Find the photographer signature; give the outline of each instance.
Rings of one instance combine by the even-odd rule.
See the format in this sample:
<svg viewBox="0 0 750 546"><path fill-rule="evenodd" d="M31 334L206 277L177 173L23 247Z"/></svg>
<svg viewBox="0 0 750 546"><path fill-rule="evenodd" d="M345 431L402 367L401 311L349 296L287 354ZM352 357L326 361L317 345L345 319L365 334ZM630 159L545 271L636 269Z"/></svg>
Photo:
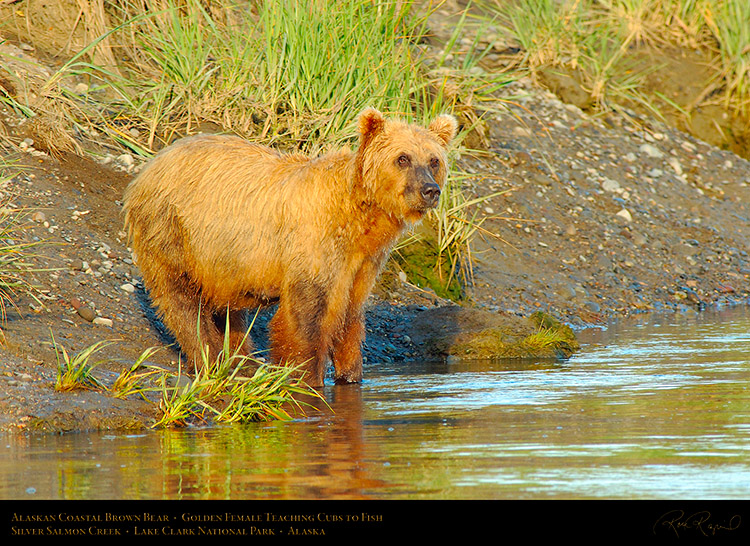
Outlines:
<svg viewBox="0 0 750 546"><path fill-rule="evenodd" d="M655 523L652 529L654 534L658 534L663 531L670 531L679 537L681 532L686 531L693 531L701 534L704 536L714 536L721 532L735 531L740 527L741 521L740 515L733 515L727 520L720 522L711 521L712 517L711 513L707 511L699 511L691 514L687 514L682 510L672 510L661 516Z"/></svg>

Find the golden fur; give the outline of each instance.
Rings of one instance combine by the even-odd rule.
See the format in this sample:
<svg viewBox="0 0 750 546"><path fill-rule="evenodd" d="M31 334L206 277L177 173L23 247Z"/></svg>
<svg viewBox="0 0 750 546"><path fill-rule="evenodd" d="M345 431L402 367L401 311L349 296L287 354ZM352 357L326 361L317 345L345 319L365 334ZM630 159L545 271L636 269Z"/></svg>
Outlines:
<svg viewBox="0 0 750 546"><path fill-rule="evenodd" d="M271 354L273 361L304 363L310 385L322 385L328 359L333 359L336 382L356 382L362 379L361 344L364 338L363 306L392 245L409 223L417 222L434 204L447 176L445 150L457 131L455 118L441 115L426 128L385 119L377 110L367 109L359 117L360 141L357 151L338 150L316 158L285 154L230 136L199 136L184 138L158 154L126 189L124 200L125 220L132 248L156 310L191 362L198 362L197 326L200 313L200 338L214 356L221 350L226 313L230 313L230 339L235 349L245 335L244 310L276 301L280 304L270 324ZM243 350L252 351L249 342Z"/></svg>

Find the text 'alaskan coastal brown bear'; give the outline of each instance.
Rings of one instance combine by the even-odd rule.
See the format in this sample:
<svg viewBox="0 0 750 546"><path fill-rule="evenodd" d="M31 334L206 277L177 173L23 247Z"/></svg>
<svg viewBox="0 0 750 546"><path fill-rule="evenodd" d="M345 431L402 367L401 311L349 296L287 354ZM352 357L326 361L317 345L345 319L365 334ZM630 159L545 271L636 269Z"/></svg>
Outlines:
<svg viewBox="0 0 750 546"><path fill-rule="evenodd" d="M278 301L278 308L269 325L272 360L277 363L302 364L309 385L322 386L328 362L333 361L335 382L359 382L362 378L361 346L365 335L363 306L394 242L409 224L419 221L437 202L447 174L446 149L456 134L457 122L451 115L440 115L426 128L386 118L378 111L369 107L359 115L359 145L356 151L339 150L314 158L298 154L286 155L232 136L207 135L184 138L158 154L125 191L124 208L130 243L152 301L164 324L170 329L190 363L199 364L198 323L201 342L214 358L222 350L227 317L232 348L252 353L250 341L239 347L246 333L245 310Z"/></svg>

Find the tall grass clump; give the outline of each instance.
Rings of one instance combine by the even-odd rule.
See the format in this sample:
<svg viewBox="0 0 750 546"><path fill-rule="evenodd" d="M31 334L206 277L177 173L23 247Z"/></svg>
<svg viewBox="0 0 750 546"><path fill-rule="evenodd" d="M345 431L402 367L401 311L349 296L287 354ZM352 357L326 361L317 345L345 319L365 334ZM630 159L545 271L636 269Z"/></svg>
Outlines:
<svg viewBox="0 0 750 546"><path fill-rule="evenodd" d="M522 65L533 71L544 68L561 67L578 72L583 86L599 106L610 106L625 98L650 107L649 100L640 92L644 78L653 68L633 54L641 47L683 46L704 51L714 56L714 78L706 83L706 90L700 96L701 101L718 94L723 97L724 103L746 115L750 114L750 3L745 0L519 0L512 2L496 1L497 10L523 50Z"/></svg>
<svg viewBox="0 0 750 546"><path fill-rule="evenodd" d="M203 352L200 364L189 377L179 366L176 373L145 363L158 349L149 347L138 357L132 366L120 373L109 388L93 374L95 368L108 359L92 362L93 357L111 347L114 342L98 341L71 356L65 348L57 343L53 334L52 343L57 357L57 372L54 390L65 392L82 389L105 391L120 399L136 395L151 403L158 404L159 416L153 424L153 428L186 426L201 423L235 423L274 420L288 420L319 402L326 406L326 401L320 393L306 384L297 367L270 365L252 356L242 354L229 348L228 335L223 350L210 359L207 350Z"/></svg>
<svg viewBox="0 0 750 546"><path fill-rule="evenodd" d="M162 375L160 389L162 394L159 406L161 415L153 427L180 427L198 423L233 423L274 420L290 420L296 412L304 412L304 407L313 407L302 398L319 400L325 405L325 400L318 392L306 385L297 368L290 366L273 366L246 355L221 353L213 362L204 360L191 379L179 370L176 376ZM240 371L255 368L251 376L246 376Z"/></svg>
<svg viewBox="0 0 750 546"><path fill-rule="evenodd" d="M100 362L92 363L91 358L96 354L112 344L112 342L100 341L83 349L74 356L70 356L65 348L56 343L53 336L53 345L57 360L57 374L54 388L58 391L70 391L80 389L102 389L103 385L93 374L93 370Z"/></svg>
<svg viewBox="0 0 750 546"><path fill-rule="evenodd" d="M750 3L745 0L729 0L719 3L714 12L706 12L708 26L713 32L718 43L720 62L720 71L718 78L723 83L725 102L731 104L745 115L750 115Z"/></svg>
<svg viewBox="0 0 750 546"><path fill-rule="evenodd" d="M356 115L368 105L390 113L421 119L432 113L449 111L457 99L440 91L446 82L430 75L419 42L425 38L427 13L413 1L321 0L306 2L287 0L234 5L227 2L206 3L195 0L159 0L146 12L140 4L123 2L110 9L111 29L127 59L117 73L85 60L85 53L64 68L67 74L92 78L98 82L85 100L100 101L99 114L91 112L90 120L117 140L145 154L171 140L175 133L184 134L207 122L265 143L309 150L321 144L338 145L354 137ZM136 129L147 137L137 142L127 129ZM460 79L458 85L470 84Z"/></svg>
<svg viewBox="0 0 750 546"><path fill-rule="evenodd" d="M524 50L521 65L535 73L542 69L564 68L577 74L583 89L589 93L592 103L600 107L609 107L624 99L648 105L639 91L640 85L647 73L647 69L628 64L627 56L630 46L646 39L649 35L643 17L648 11L642 6L643 0L521 0L502 5L498 8L508 23L512 34Z"/></svg>
<svg viewBox="0 0 750 546"><path fill-rule="evenodd" d="M177 376L162 375L160 382L162 395L159 405L161 416L154 426L159 427L184 426L191 423L209 421L224 423L273 420L290 420L294 412L303 410L303 406L312 406L309 402L301 401L303 397L312 398L325 403L324 397L305 383L298 367L269 365L252 355L247 355L241 352L245 339L234 349L230 346L229 321L227 317L223 348L217 355L210 356L207 344L202 348L198 365L192 378L185 377L179 368ZM245 335L249 335L252 323ZM200 332L200 322L196 331Z"/></svg>

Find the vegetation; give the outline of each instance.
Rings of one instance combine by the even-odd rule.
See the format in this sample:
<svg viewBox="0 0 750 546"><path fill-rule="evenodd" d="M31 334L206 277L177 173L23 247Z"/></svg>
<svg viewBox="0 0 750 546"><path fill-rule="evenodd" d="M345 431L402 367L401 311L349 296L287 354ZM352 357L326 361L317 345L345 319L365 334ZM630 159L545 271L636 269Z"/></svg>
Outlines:
<svg viewBox="0 0 750 546"><path fill-rule="evenodd" d="M103 8L90 2L86 16L108 22L103 34L74 56L47 82L46 89L53 97L65 97L67 120L86 134L93 128L146 156L175 137L208 123L265 143L310 151L322 144L339 145L354 137L356 115L366 106L422 121L455 108L458 101L476 102L507 82L507 78L479 78L470 73L483 53L470 50L459 67L451 68L446 60L463 28L460 24L440 60L428 60L420 43L427 36L427 13L411 2L352 0L341 2L326 0L304 3L293 0L254 3L251 10L229 2L204 3L197 0L161 0L147 10L138 2L115 2L104 13L89 13ZM78 95L62 83L72 77L96 82ZM97 63L96 59L108 59L116 65ZM114 48L126 54L113 55Z"/></svg>
<svg viewBox="0 0 750 546"><path fill-rule="evenodd" d="M750 115L750 46L750 4L744 0L521 0L512 2L495 0L495 9L523 50L521 66L534 71L544 68L564 68L574 72L596 105L610 108L625 100L651 107L652 98L643 94L642 84L645 76L654 68L634 54L640 47L686 46L711 52L714 57L714 77L706 83L705 90L694 104L681 106L688 110L712 95L743 115Z"/></svg>
<svg viewBox="0 0 750 546"><path fill-rule="evenodd" d="M232 349L229 340L229 324L227 319L223 350L211 359L206 345L201 355L201 362L192 379L187 379L179 369L177 375L163 374L160 379L162 397L159 404L162 416L154 426L183 426L191 422L209 420L226 423L268 420L272 419L285 420L291 419L293 413L311 405L299 399L306 396L325 403L324 398L316 391L305 384L299 366L271 366L255 357L241 353L240 348ZM248 377L243 374L251 371L252 375Z"/></svg>
<svg viewBox="0 0 750 546"><path fill-rule="evenodd" d="M131 367L120 374L109 388L92 373L102 361L92 363L90 358L112 346L113 342L100 341L83 349L71 358L66 349L56 343L53 335L53 344L57 357L57 377L54 390L67 391L82 389L107 391L117 398L126 398L132 395L141 396L144 400L158 404L160 415L152 427L177 427L199 422L232 423L275 419L288 420L306 407L312 407L312 401L326 402L319 393L305 384L296 366L272 366L254 358L228 349L227 340L224 350L211 361L205 352L201 367L188 377L179 368L176 374L157 367L145 365L146 360L158 349L150 348L143 352ZM249 377L241 374L249 370L254 372ZM160 397L156 402L150 394L155 393Z"/></svg>
<svg viewBox="0 0 750 546"><path fill-rule="evenodd" d="M145 366L145 360L158 351L158 348L150 347L139 356L131 367L120 374L109 389L112 395L118 398L124 399L131 395L138 395L147 400L146 393L155 390L150 381L156 375L164 371L154 367Z"/></svg>
<svg viewBox="0 0 750 546"><path fill-rule="evenodd" d="M529 318L538 330L530 334L520 337L514 332L508 332L495 328L487 329L457 343L450 348L450 353L456 356L483 359L508 358L566 358L572 355L579 347L574 334L570 327L541 312L536 312Z"/></svg>
<svg viewBox="0 0 750 546"><path fill-rule="evenodd" d="M66 349L56 343L52 335L53 343L57 358L57 376L54 388L58 391L70 391L80 389L102 389L103 385L92 373L98 363L91 363L90 360L93 355L111 345L112 342L99 341L82 350L71 358Z"/></svg>

